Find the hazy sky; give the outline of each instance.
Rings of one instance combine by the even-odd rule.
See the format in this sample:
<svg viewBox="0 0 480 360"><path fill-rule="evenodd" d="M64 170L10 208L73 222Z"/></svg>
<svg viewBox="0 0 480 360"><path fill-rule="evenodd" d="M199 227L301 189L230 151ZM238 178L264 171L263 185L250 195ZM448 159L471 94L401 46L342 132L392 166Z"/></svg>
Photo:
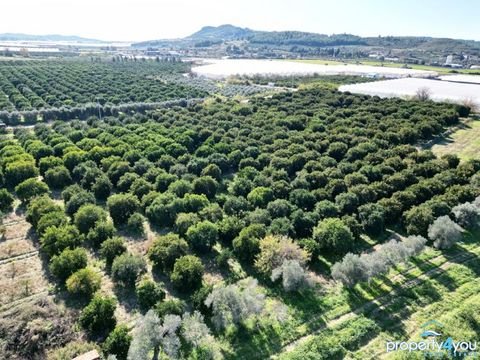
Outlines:
<svg viewBox="0 0 480 360"><path fill-rule="evenodd" d="M187 36L206 25L218 25L227 23L259 30L301 30L327 34L340 33L349 33L368 36L387 35L421 35L470 39L480 40L480 1L476 0L322 0L112 0L1 0L0 32L18 32L36 34L53 34L76 35L107 40L122 40L133 41Z"/></svg>

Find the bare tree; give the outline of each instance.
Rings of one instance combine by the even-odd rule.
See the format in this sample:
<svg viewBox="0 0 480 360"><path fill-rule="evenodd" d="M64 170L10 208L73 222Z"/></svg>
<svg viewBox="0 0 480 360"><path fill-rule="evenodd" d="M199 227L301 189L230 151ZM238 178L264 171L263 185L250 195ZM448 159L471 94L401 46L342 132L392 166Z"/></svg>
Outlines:
<svg viewBox="0 0 480 360"><path fill-rule="evenodd" d="M425 87L420 87L422 88L417 89L415 96L416 99L420 101L426 101L430 99L431 95L431 91L429 88Z"/></svg>

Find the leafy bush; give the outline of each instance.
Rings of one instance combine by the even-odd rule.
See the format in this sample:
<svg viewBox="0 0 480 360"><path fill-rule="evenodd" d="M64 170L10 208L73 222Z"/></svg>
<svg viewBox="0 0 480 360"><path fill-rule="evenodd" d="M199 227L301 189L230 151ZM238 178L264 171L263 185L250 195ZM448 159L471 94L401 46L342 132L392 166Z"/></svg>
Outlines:
<svg viewBox="0 0 480 360"><path fill-rule="evenodd" d="M127 224L128 230L132 233L138 235L144 235L145 231L144 227L145 217L141 214L137 212L136 212L129 217Z"/></svg>
<svg viewBox="0 0 480 360"><path fill-rule="evenodd" d="M76 272L76 271L86 267L88 260L86 250L82 248L77 248L72 250L70 249L65 249L58 255L53 256L49 264L49 269L51 273L55 276L62 282L66 280L69 276Z"/></svg>
<svg viewBox="0 0 480 360"><path fill-rule="evenodd" d="M68 248L73 249L81 245L82 241L82 238L78 231L76 227L72 225L62 225L58 227L52 226L47 228L44 233L40 240L40 244L42 251L46 253L50 257L63 251L63 250Z"/></svg>
<svg viewBox="0 0 480 360"><path fill-rule="evenodd" d="M172 271L175 261L182 256L186 255L188 250L188 245L186 241L182 239L177 235L173 233L169 233L169 234L157 237L152 244L148 252L148 255L150 259L154 264L164 271Z"/></svg>
<svg viewBox="0 0 480 360"><path fill-rule="evenodd" d="M165 292L158 284L151 280L145 280L136 285L136 294L140 307L144 310L148 310L156 304L161 301L165 298Z"/></svg>
<svg viewBox="0 0 480 360"><path fill-rule="evenodd" d="M133 254L125 253L116 257L113 261L111 270L111 274L114 281L122 283L125 286L133 286L139 277L146 272L146 262L141 255L135 255Z"/></svg>
<svg viewBox="0 0 480 360"><path fill-rule="evenodd" d="M100 255L106 260L107 266L110 267L116 257L126 252L127 248L126 244L123 238L119 237L112 237L104 241L101 245L100 251Z"/></svg>
<svg viewBox="0 0 480 360"><path fill-rule="evenodd" d="M354 242L353 235L350 230L341 219L333 218L326 218L319 223L313 230L313 237L319 245L319 247L333 251L337 250L344 251L352 248Z"/></svg>
<svg viewBox="0 0 480 360"><path fill-rule="evenodd" d="M202 282L202 276L204 271L204 267L201 261L198 257L191 255L186 255L179 258L175 261L174 267L170 278L173 284L179 289L183 291L188 292L192 291L200 287Z"/></svg>
<svg viewBox="0 0 480 360"><path fill-rule="evenodd" d="M116 306L116 302L114 298L100 295L101 294L96 294L87 306L82 311L80 315L79 322L82 327L92 335L109 333L116 325L116 320L114 314Z"/></svg>
<svg viewBox="0 0 480 360"><path fill-rule="evenodd" d="M33 178L24 181L19 184L15 187L15 191L19 199L24 202L29 202L35 197L46 194L49 194L49 190L48 185L43 182Z"/></svg>
<svg viewBox="0 0 480 360"><path fill-rule="evenodd" d="M74 217L74 222L81 234L88 234L90 230L94 228L97 223L105 223L107 219L107 213L100 207L93 204L86 204L79 208Z"/></svg>
<svg viewBox="0 0 480 360"><path fill-rule="evenodd" d="M218 227L214 224L209 221L202 221L188 228L186 235L187 240L195 250L201 251L205 251L211 249L218 239Z"/></svg>
<svg viewBox="0 0 480 360"><path fill-rule="evenodd" d="M66 286L69 293L86 297L91 297L96 291L100 289L101 283L101 275L91 268L87 267L76 271L70 276L68 278L66 282Z"/></svg>
<svg viewBox="0 0 480 360"><path fill-rule="evenodd" d="M14 200L13 196L9 193L7 189L0 189L0 211L6 211L10 209L12 205Z"/></svg>
<svg viewBox="0 0 480 360"><path fill-rule="evenodd" d="M109 197L107 201L107 205L115 225L119 225L124 224L128 221L129 217L133 214L139 209L140 205L139 201L134 195L130 194L116 194Z"/></svg>
<svg viewBox="0 0 480 360"><path fill-rule="evenodd" d="M103 344L103 349L105 353L116 356L117 360L126 360L131 342L133 338L129 333L129 328L125 325L117 325L113 330L108 336Z"/></svg>

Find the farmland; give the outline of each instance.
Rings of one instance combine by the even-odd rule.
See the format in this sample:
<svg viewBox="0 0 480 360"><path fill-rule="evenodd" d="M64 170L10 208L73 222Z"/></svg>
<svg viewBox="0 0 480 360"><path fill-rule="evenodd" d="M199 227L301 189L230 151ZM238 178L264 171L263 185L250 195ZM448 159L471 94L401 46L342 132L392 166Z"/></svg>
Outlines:
<svg viewBox="0 0 480 360"><path fill-rule="evenodd" d="M480 122L477 120L472 120L461 125L458 130L453 132L447 136L441 137L434 142L431 148L432 151L439 156L447 154L455 154L460 158L465 160L478 158L480 153Z"/></svg>
<svg viewBox="0 0 480 360"><path fill-rule="evenodd" d="M478 208L480 161L459 151L417 150L417 146L466 121L470 109L466 106L417 100L383 99L338 92L332 84L355 79L347 77L291 79L298 91L272 91L265 95L262 81L248 78L220 82L181 75L191 69L185 63L148 61L104 63L75 62L1 64L5 97L4 112L11 113L81 106L101 100L102 115L65 113L63 117L36 118L32 127L13 127L0 141L0 198L5 232L0 247L0 267L2 286L0 338L1 352L13 359L68 359L91 349L122 359L151 358L156 352L171 358L255 359L274 358L298 359L386 357L384 341L391 337L415 338L418 325L434 316L444 322L450 333L455 325L449 307L476 319L469 305L456 306L464 299L475 304L480 250L474 210L472 222L460 212ZM135 102L157 102L197 97L197 102L178 102L149 108L107 112L105 108ZM464 227L446 240L431 229L456 220ZM362 254L364 263L351 274L341 266L354 254ZM32 335L21 333L22 324L35 319L40 324L54 321L56 330L43 326L30 330ZM377 254L378 270L367 268L368 253ZM167 335L155 341L149 326L161 327ZM474 321L461 328L467 338L477 331ZM287 86L289 79L276 78L279 84ZM220 88L235 89L227 96ZM240 98L233 96L252 88Z"/></svg>

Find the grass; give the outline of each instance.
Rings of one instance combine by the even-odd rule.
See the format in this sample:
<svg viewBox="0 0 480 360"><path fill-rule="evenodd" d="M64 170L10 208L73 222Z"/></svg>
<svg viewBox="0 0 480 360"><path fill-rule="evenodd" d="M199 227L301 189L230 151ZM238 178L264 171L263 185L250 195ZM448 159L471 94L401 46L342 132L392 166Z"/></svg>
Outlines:
<svg viewBox="0 0 480 360"><path fill-rule="evenodd" d="M449 250L443 252L429 248L417 258L390 271L387 276L373 280L370 284L360 284L351 289L341 289L337 287L330 287L323 290L323 294L312 295L304 294L301 299L290 297L281 299L291 308L293 320L280 333L284 347L277 354L281 353L290 342L299 339L306 339L292 347L294 352L281 354L280 358L294 359L301 358L309 358L309 353L323 352L319 344L343 337L344 331L348 332L353 330L342 330L350 323L362 316L374 321L378 327L373 327L361 337L362 341L353 343L342 341L341 348L337 354L352 356L367 343L389 330L393 329L390 335L405 331L402 321L431 303L441 303L446 296L477 279L480 269L478 261L480 250L478 243L479 234L475 233L465 237L464 242ZM373 350L380 351L369 346L357 358L368 358L367 354L374 354ZM467 257L474 257L464 264L460 264ZM378 348L383 350L384 342L380 341Z"/></svg>
<svg viewBox="0 0 480 360"><path fill-rule="evenodd" d="M392 62L384 62L372 60L355 60L341 61L318 59L298 59L296 60L288 60L293 61L313 64L330 65L354 64L358 64L374 66L381 66L395 68L402 68L406 65L402 63ZM453 73L470 74L478 73L480 71L476 69L457 69L453 70L448 68L436 66L423 65L411 64L407 64L408 68L418 70L434 71L440 74L451 74Z"/></svg>
<svg viewBox="0 0 480 360"><path fill-rule="evenodd" d="M476 159L480 158L480 120L471 120L466 122L456 131L447 137L444 137L435 142L431 149L438 157L446 154L456 154L462 160Z"/></svg>

